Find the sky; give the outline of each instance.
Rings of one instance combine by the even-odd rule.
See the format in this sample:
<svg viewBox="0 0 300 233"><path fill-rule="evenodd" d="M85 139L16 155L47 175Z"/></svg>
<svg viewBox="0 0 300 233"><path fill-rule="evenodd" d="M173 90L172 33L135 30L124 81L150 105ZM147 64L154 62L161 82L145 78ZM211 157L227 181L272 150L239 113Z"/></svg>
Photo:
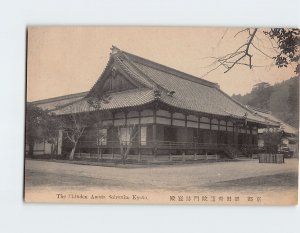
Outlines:
<svg viewBox="0 0 300 233"><path fill-rule="evenodd" d="M28 31L27 62L27 100L32 101L81 92L88 91L99 78L108 61L111 45L116 46L120 49L187 73L219 84L221 89L228 94L245 94L251 91L254 84L261 82L266 82L273 84L286 80L294 76L294 68L292 67L278 69L276 66L272 65L273 61L269 56L274 56L274 51L269 40L263 33L264 28L259 30L254 39L255 45L263 51L267 56L255 49L249 50L253 56L252 61L255 66L252 70L245 66L236 66L227 73L221 67L207 74L213 67L209 66L213 61L212 57L219 57L235 50L244 43L248 36L247 32L236 34L243 28L212 28L190 27L30 27Z"/></svg>

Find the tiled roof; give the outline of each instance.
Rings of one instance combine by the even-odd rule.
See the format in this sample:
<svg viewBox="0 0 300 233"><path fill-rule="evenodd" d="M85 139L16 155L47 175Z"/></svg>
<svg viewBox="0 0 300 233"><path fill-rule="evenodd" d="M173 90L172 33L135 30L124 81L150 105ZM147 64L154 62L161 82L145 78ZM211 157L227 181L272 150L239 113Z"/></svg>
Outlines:
<svg viewBox="0 0 300 233"><path fill-rule="evenodd" d="M265 119L255 114L220 90L218 85L207 81L158 64L131 54L125 53L134 65L158 85L169 91L174 91L175 93L171 96L163 92L160 99L163 102L172 106L193 111L206 113L225 116L231 116L237 118L242 118L246 115L248 120L266 124L278 124L275 122L269 122Z"/></svg>
<svg viewBox="0 0 300 233"><path fill-rule="evenodd" d="M278 122L280 126L280 129L287 133L296 135L298 134L298 130L292 126L281 120L276 117L269 111L264 110L250 106L246 106L256 112L259 115L267 120L273 121L274 122Z"/></svg>
<svg viewBox="0 0 300 233"><path fill-rule="evenodd" d="M218 84L214 83L208 81L156 63L129 53L117 49L111 56L107 66L101 76L86 96L89 97L96 93L100 85L103 85L101 78L109 72L111 65L116 64L134 80L143 86L133 90L119 92L110 94L111 100L106 104L102 104L101 108L106 109L125 108L125 107L142 105L157 100L171 106L195 112L226 116L230 116L234 118L244 119L245 116L248 121L252 121L264 124L272 124L276 126L276 122L267 120L247 108L230 97L220 90ZM87 102L87 98L77 99L73 104L77 109L76 111L91 111L92 109ZM65 106L54 111L58 114L66 114L70 111L71 107ZM154 96L158 91L160 95L158 99Z"/></svg>
<svg viewBox="0 0 300 233"><path fill-rule="evenodd" d="M52 110L62 106L67 105L74 102L79 100L86 96L88 92L82 92L80 93L72 94L68 95L51 98L37 101L33 101L32 103L36 105L40 108L44 110Z"/></svg>
<svg viewBox="0 0 300 233"><path fill-rule="evenodd" d="M138 106L146 104L151 102L155 100L154 95L152 90L148 89L133 89L131 90L122 92L114 93L113 93L109 95L110 99L107 103L101 103L100 109L103 110L116 109L120 108ZM91 111L97 110L91 106L88 102L88 99L84 98L80 99L82 100L77 101L70 105L64 106L66 107L59 108L53 111L55 113L58 115L69 114L70 112L75 113Z"/></svg>
<svg viewBox="0 0 300 233"><path fill-rule="evenodd" d="M147 78L144 74L134 67L132 63L127 60L123 59L121 60L120 58L116 57L115 59L123 70L127 73L128 73L130 77L139 82L143 84L147 87L151 88L155 88L155 83L151 80Z"/></svg>

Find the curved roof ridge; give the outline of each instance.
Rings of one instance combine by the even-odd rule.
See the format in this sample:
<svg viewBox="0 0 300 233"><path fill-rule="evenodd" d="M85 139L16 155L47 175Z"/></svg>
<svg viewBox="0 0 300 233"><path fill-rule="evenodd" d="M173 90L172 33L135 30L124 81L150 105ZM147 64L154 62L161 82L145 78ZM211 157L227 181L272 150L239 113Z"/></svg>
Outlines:
<svg viewBox="0 0 300 233"><path fill-rule="evenodd" d="M123 51L122 52L128 57L135 62L139 63L143 65L149 66L152 68L159 70L163 72L169 73L171 74L187 80L201 84L207 86L215 88L219 88L219 85L216 83L211 82L206 80L199 77L194 76L170 67L163 65L158 63L139 56Z"/></svg>
<svg viewBox="0 0 300 233"><path fill-rule="evenodd" d="M224 92L220 89L217 90L219 91L228 98L237 104L241 107L246 110L245 113L248 112L249 112L253 115L257 117L257 115L261 118L266 120L264 117L258 114L254 111L253 110L248 108L247 105L244 105L233 98ZM267 119L268 120L274 123L278 124L279 122L274 121L270 119ZM278 126L279 128L279 125Z"/></svg>
<svg viewBox="0 0 300 233"><path fill-rule="evenodd" d="M117 57L114 57L115 60L121 68L125 72L136 81L142 85L145 86L145 84L148 88L152 88L152 85L148 83L150 82L147 79L146 82L144 80L140 80L137 76L137 74L136 74L132 71L130 67L123 62L121 58Z"/></svg>
<svg viewBox="0 0 300 233"><path fill-rule="evenodd" d="M263 112L264 113L271 114L271 111L269 110L267 110L253 106L249 105L246 105L246 106L255 111Z"/></svg>
<svg viewBox="0 0 300 233"><path fill-rule="evenodd" d="M45 103L54 102L62 100L74 98L79 97L77 98L86 96L87 93L88 95L88 91L84 91L86 92L82 92L71 94L65 95L53 97L45 99L33 101L31 101L31 103L36 104L41 104Z"/></svg>
<svg viewBox="0 0 300 233"><path fill-rule="evenodd" d="M143 77L144 78L149 82L153 84L158 89L165 90L163 91L169 92L169 90L163 87L156 82L148 76L140 69L136 66L126 54L126 52L122 52L122 53L132 67L140 73Z"/></svg>
<svg viewBox="0 0 300 233"><path fill-rule="evenodd" d="M102 76L109 71L109 67L112 63L112 61L111 57L110 57L103 71L98 78L94 84L90 89L87 94L84 98L89 97L90 97L92 93L94 90L94 89Z"/></svg>
<svg viewBox="0 0 300 233"><path fill-rule="evenodd" d="M277 120L279 124L287 125L288 126L294 129L294 130L298 130L297 128L282 120L273 114L272 113L271 111L267 111L266 109L266 111L262 109L248 105L247 106L255 111L256 111L270 115L271 115L271 117ZM259 114L258 112L257 114ZM262 117L264 117L263 115ZM273 119L272 121L274 121Z"/></svg>

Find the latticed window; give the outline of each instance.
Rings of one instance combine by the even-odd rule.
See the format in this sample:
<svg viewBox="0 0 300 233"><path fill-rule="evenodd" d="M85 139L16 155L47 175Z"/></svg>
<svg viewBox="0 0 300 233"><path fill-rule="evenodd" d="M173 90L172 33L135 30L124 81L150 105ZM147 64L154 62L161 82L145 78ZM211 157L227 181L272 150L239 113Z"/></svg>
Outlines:
<svg viewBox="0 0 300 233"><path fill-rule="evenodd" d="M127 144L130 140L130 128L121 128L120 131L120 139L123 145L124 143L124 145Z"/></svg>
<svg viewBox="0 0 300 233"><path fill-rule="evenodd" d="M137 128L135 127L122 127L120 130L120 141L121 141L123 145L125 145L136 140L137 130L136 132ZM131 138L132 137L134 138Z"/></svg>
<svg viewBox="0 0 300 233"><path fill-rule="evenodd" d="M141 132L140 137L141 145L146 145L147 143L147 128L148 127L144 126L142 127L141 128Z"/></svg>

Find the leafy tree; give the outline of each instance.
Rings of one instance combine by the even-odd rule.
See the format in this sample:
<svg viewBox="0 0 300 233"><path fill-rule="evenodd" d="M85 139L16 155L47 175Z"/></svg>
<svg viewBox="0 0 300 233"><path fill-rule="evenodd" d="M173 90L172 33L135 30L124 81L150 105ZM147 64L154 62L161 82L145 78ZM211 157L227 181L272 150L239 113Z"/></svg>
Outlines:
<svg viewBox="0 0 300 233"><path fill-rule="evenodd" d="M41 109L30 103L26 103L26 108L25 133L26 145L30 146L29 147L28 157L33 157L34 144L43 140L43 126L45 125L46 117L46 112Z"/></svg>
<svg viewBox="0 0 300 233"><path fill-rule="evenodd" d="M51 153L55 152L57 140L57 131L60 126L59 122L54 114L49 113L49 111L45 111L31 103L26 103L26 120L25 124L26 130L25 129L26 135L26 143L29 147L28 157L33 157L34 144L41 142L46 141L51 144L52 144L52 148Z"/></svg>
<svg viewBox="0 0 300 233"><path fill-rule="evenodd" d="M54 113L48 112L43 123L43 135L44 139L47 143L51 144L51 154L55 154L57 153L58 145L58 135L59 129L63 128L62 127L61 123L58 118Z"/></svg>
<svg viewBox="0 0 300 233"><path fill-rule="evenodd" d="M264 133L263 131L262 137L264 141L264 147L267 153L274 154L276 154L278 150L278 145L280 145L283 136L283 132L281 131L273 132L269 131L265 131Z"/></svg>
<svg viewBox="0 0 300 233"><path fill-rule="evenodd" d="M254 86L251 93L255 94L252 96L254 96L248 103L249 105L257 107L262 109L269 110L270 101L270 97L272 93L272 88L269 83L264 82L254 85Z"/></svg>
<svg viewBox="0 0 300 233"><path fill-rule="evenodd" d="M287 122L298 127L299 125L299 77L296 77L294 82L289 85L289 92L288 101L290 116L288 120L287 118Z"/></svg>
<svg viewBox="0 0 300 233"><path fill-rule="evenodd" d="M300 70L299 61L300 55L299 51L300 39L299 34L300 36L300 30L298 29L273 28L268 31L264 31L264 34L268 36L277 43L278 54L272 58L275 60L276 64L279 68L282 67L287 67L289 64L296 63L295 73L299 74Z"/></svg>
<svg viewBox="0 0 300 233"><path fill-rule="evenodd" d="M287 123L295 127L298 127L299 111L299 77L294 77L290 79L274 85L270 86L263 84L258 84L253 87L251 92L242 96L243 95L233 95L232 97L243 104L248 105L262 109L270 111L278 118Z"/></svg>

